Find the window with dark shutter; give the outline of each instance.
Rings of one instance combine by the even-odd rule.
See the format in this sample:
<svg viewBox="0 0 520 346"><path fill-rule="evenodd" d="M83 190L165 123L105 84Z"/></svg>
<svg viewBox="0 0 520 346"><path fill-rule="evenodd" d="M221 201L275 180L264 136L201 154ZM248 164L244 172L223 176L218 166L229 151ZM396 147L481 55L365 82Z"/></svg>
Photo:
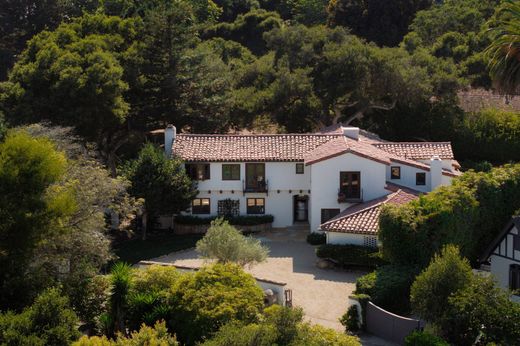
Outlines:
<svg viewBox="0 0 520 346"><path fill-rule="evenodd" d="M197 198L192 201L192 214L210 214L210 199L208 198Z"/></svg>
<svg viewBox="0 0 520 346"><path fill-rule="evenodd" d="M222 180L240 180L240 164L223 164L222 167Z"/></svg>
<svg viewBox="0 0 520 346"><path fill-rule="evenodd" d="M360 199L361 195L360 172L340 172L340 193L342 193L346 199Z"/></svg>
<svg viewBox="0 0 520 346"><path fill-rule="evenodd" d="M263 198L248 198L247 201L247 214L265 214L265 199Z"/></svg>
<svg viewBox="0 0 520 346"><path fill-rule="evenodd" d="M399 166L392 166L391 169L391 179L400 179L401 177L401 171Z"/></svg>
<svg viewBox="0 0 520 346"><path fill-rule="evenodd" d="M416 173L416 185L426 185L426 173L420 172L418 173Z"/></svg>
<svg viewBox="0 0 520 346"><path fill-rule="evenodd" d="M513 290L520 290L520 265L514 264L510 266L510 289Z"/></svg>
<svg viewBox="0 0 520 346"><path fill-rule="evenodd" d="M321 222L322 224L328 221L340 213L340 209L321 209Z"/></svg>
<svg viewBox="0 0 520 346"><path fill-rule="evenodd" d="M191 178L190 179L198 181L211 179L210 178L210 164L208 163L191 163L185 165L187 175Z"/></svg>

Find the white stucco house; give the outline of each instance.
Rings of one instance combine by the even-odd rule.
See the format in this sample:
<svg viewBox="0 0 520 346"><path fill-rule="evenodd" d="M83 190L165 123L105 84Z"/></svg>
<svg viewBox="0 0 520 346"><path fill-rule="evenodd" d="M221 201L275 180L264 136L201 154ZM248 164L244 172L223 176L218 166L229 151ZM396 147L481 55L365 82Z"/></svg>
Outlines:
<svg viewBox="0 0 520 346"><path fill-rule="evenodd" d="M326 231L329 243L349 243L374 245L377 238L377 218L379 206L385 203L404 203L441 185L448 185L460 172L449 142L388 142L358 128L337 126L318 133L300 134L264 134L242 135L177 134L175 127L170 125L164 131L166 155L179 157L184 161L187 172L198 184L198 196L193 201L190 213L204 217L217 215L225 200L232 200L237 212L246 215L270 214L274 216L273 227L283 228L295 225L307 224L311 231ZM369 223L358 222L368 216L373 217Z"/></svg>
<svg viewBox="0 0 520 346"><path fill-rule="evenodd" d="M520 302L520 215L512 218L502 231L491 243L480 259L481 263L489 263L488 269L496 279L500 287L514 291L516 291L512 298L515 302Z"/></svg>

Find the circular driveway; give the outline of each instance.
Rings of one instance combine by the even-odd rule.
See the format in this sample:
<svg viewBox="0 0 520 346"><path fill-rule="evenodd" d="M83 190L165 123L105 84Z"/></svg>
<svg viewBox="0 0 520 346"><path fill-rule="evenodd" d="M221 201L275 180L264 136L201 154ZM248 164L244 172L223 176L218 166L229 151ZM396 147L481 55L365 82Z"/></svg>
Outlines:
<svg viewBox="0 0 520 346"><path fill-rule="evenodd" d="M314 247L305 242L305 236L309 233L299 230L277 230L258 234L256 237L271 250L266 262L245 269L256 277L286 283L288 289L292 289L293 305L303 308L306 316L311 322L342 331L343 327L338 320L346 311L348 307L348 297L354 291L356 279L365 273L359 272L351 272L327 269L319 269L314 265L317 259ZM197 252L193 249L170 254L151 260L179 265L201 267L205 262L197 256Z"/></svg>

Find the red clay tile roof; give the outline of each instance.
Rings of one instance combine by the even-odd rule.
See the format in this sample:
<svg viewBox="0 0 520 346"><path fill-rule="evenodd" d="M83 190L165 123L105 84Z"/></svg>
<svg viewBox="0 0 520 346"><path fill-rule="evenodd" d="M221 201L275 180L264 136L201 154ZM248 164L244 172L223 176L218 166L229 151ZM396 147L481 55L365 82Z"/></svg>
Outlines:
<svg viewBox="0 0 520 346"><path fill-rule="evenodd" d="M312 164L348 152L389 165L393 162L397 162L413 166L428 171L430 166L415 160L419 157L430 158L434 155L438 155L442 158L448 158L452 153L450 143L445 142L437 143L395 143L378 140L372 135L368 136L362 131L357 141L334 132L314 134L244 135L216 135L178 134L173 145L173 153L188 162L268 162L303 161L307 164Z"/></svg>
<svg viewBox="0 0 520 346"><path fill-rule="evenodd" d="M305 155L319 146L342 136L335 134L294 134L272 135L210 135L178 134L173 146L173 154L180 156L184 161L198 162L209 162L218 161L222 162L237 161L303 161Z"/></svg>
<svg viewBox="0 0 520 346"><path fill-rule="evenodd" d="M379 228L379 217L382 205L389 203L390 204L400 205L405 204L419 197L418 193L410 189L400 188L388 195L363 203L352 206L343 211L331 220L321 225L321 230L330 232L349 233L373 235L377 235ZM396 188L393 184L388 189Z"/></svg>
<svg viewBox="0 0 520 346"><path fill-rule="evenodd" d="M431 159L435 155L442 159L453 159L454 157L452 150L451 143L449 142L387 142L383 143L378 143L372 144L378 148L393 154L403 157L418 160L423 159Z"/></svg>

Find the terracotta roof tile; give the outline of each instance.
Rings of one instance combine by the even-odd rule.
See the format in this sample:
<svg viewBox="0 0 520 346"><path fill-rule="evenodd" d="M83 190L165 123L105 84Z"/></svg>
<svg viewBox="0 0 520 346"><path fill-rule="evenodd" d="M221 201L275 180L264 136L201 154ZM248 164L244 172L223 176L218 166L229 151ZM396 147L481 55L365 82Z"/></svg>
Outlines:
<svg viewBox="0 0 520 346"><path fill-rule="evenodd" d="M410 189L398 189L397 191L385 196L363 203L352 206L343 211L331 220L321 225L321 230L326 231L344 233L349 233L373 235L377 235L379 228L379 217L382 205L389 203L390 204L402 205L418 198L418 193Z"/></svg>
<svg viewBox="0 0 520 346"><path fill-rule="evenodd" d="M423 159L429 159L436 155L443 159L453 159L454 157L451 145L449 142L387 142L383 143L377 143L373 144L380 149L401 157L418 160Z"/></svg>
<svg viewBox="0 0 520 346"><path fill-rule="evenodd" d="M305 155L321 145L341 137L340 135L320 134L296 134L274 135L201 135L181 134L177 136L173 146L173 153L179 156L186 161L261 161L303 161Z"/></svg>

